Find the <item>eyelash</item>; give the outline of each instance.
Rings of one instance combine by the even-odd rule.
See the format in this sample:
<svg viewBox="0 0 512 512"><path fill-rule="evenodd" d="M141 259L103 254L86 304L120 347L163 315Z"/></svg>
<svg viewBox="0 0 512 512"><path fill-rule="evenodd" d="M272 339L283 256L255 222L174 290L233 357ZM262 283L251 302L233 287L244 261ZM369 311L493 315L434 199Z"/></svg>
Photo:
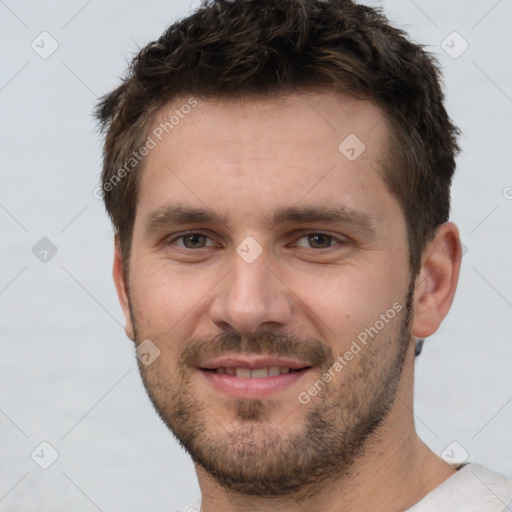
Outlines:
<svg viewBox="0 0 512 512"><path fill-rule="evenodd" d="M343 240L330 234L319 231L305 231L300 233L299 237L295 238L293 243L297 243L300 240L306 237L316 235L324 236L329 238L332 244L325 248L301 247L303 250L308 248L320 252L320 251L329 249L337 245L346 245L348 240ZM170 245L174 244L177 240L181 240L188 236L195 235L199 235L207 237L208 240L212 240L210 236L206 233L201 231L188 231L174 236L170 239L168 239L167 244ZM182 245L180 249L191 251L202 249L204 249L212 245L201 247L197 249L188 248Z"/></svg>

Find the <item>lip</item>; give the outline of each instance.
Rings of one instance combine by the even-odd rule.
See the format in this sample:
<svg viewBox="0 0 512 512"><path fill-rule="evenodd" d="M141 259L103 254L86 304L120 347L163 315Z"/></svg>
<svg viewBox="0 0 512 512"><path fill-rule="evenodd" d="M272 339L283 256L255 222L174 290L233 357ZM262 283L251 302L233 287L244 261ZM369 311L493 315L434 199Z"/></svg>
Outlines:
<svg viewBox="0 0 512 512"><path fill-rule="evenodd" d="M287 367L293 370L301 370L312 366L308 361L299 361L295 359L269 355L238 355L225 356L219 357L205 362L199 365L199 369L203 369L212 370L223 367L255 369L259 368L280 367Z"/></svg>
<svg viewBox="0 0 512 512"><path fill-rule="evenodd" d="M216 358L201 364L198 371L206 381L208 387L234 398L243 399L254 399L268 397L283 391L291 387L309 373L311 366L308 362L303 362L290 358L268 355L247 355L236 354ZM235 375L221 374L214 371L218 368L244 368L253 370L260 368L269 368L272 367L290 368L293 372L260 378L242 378Z"/></svg>
<svg viewBox="0 0 512 512"><path fill-rule="evenodd" d="M295 384L309 373L309 368L296 372L274 376L261 378L240 378L235 375L219 374L214 371L199 369L199 371L206 380L209 387L235 398L242 399L249 399L264 398L285 390Z"/></svg>

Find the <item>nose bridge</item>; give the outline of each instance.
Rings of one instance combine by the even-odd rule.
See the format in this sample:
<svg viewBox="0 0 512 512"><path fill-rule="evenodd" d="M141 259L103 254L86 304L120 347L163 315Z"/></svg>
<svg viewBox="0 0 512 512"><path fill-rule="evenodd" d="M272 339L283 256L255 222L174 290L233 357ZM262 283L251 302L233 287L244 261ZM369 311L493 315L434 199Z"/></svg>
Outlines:
<svg viewBox="0 0 512 512"><path fill-rule="evenodd" d="M290 297L285 286L276 277L270 267L270 263L267 257L263 254L252 261L237 253L233 256L232 269L216 297L212 312L212 320L217 323L228 324L232 328L241 333L248 333L255 332L264 324L286 324L289 320L291 313Z"/></svg>
<svg viewBox="0 0 512 512"><path fill-rule="evenodd" d="M266 261L263 257L258 258L259 261L248 262L237 256L234 259L231 285L228 293L231 299L242 308L245 303L246 308L251 304L254 306L259 305L260 309L268 299L269 289L269 274L271 274Z"/></svg>

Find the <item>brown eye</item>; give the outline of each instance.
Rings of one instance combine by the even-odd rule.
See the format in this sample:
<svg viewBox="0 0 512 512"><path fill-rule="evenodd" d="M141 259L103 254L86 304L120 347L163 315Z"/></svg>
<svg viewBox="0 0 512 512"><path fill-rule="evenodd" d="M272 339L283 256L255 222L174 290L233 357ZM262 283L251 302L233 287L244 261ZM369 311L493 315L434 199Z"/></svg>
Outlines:
<svg viewBox="0 0 512 512"><path fill-rule="evenodd" d="M189 249L196 249L205 247L207 242L208 236L198 233L191 233L193 234L188 234L181 237L181 239L183 242L183 246Z"/></svg>
<svg viewBox="0 0 512 512"><path fill-rule="evenodd" d="M331 236L319 233L315 234L307 235L307 242L311 248L320 249L328 248L332 245L333 239Z"/></svg>

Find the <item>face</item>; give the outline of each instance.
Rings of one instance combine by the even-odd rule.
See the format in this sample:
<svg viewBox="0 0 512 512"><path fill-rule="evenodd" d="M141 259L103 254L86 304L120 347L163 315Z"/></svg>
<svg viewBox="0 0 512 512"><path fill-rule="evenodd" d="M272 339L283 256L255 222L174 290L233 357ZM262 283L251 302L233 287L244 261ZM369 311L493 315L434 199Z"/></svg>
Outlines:
<svg viewBox="0 0 512 512"><path fill-rule="evenodd" d="M127 332L138 343L147 340L159 355L150 365L139 362L142 378L156 410L199 466L226 488L253 495L272 496L291 493L348 471L392 412L406 353L412 347L410 329L412 291L405 220L398 204L387 189L381 177L388 126L373 104L326 93L259 99L201 101L149 152L140 184L128 275L117 279L127 317ZM175 104L155 118L155 128L176 110Z"/></svg>

